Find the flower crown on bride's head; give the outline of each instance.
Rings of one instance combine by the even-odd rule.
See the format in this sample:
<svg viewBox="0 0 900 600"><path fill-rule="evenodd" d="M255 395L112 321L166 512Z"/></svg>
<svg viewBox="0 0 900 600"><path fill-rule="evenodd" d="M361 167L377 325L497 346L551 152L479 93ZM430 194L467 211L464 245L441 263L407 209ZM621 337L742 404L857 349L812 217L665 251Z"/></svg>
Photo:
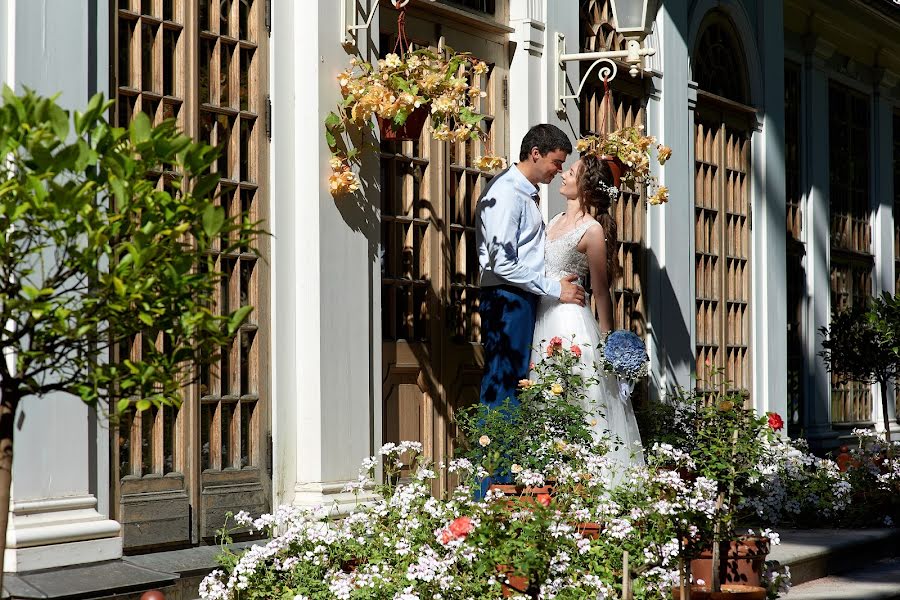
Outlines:
<svg viewBox="0 0 900 600"><path fill-rule="evenodd" d="M597 182L597 189L607 194L610 198L610 202L614 202L618 199L620 192L619 188L613 185L610 185L605 182L601 180Z"/></svg>

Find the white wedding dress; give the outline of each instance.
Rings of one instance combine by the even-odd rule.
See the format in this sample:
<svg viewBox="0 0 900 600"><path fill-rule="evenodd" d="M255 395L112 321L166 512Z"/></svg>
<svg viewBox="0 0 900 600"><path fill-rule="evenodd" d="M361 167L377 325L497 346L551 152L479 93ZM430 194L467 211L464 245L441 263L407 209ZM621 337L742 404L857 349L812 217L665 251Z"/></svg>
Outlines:
<svg viewBox="0 0 900 600"><path fill-rule="evenodd" d="M550 296L543 296L538 307L532 347L532 362L536 363L545 356L549 340L558 336L564 340L564 348L575 342L583 351L580 360L583 378L599 378L599 383L589 387L584 396L585 408L596 416L594 428L595 438L608 432L612 436L610 453L606 456L622 467L644 463L639 432L630 398L620 388L617 377L598 370L595 366L599 357L601 331L587 301L585 306L562 303ZM601 225L592 219L554 240L545 239L545 275L556 280L572 274L578 275L578 283L583 285L589 270L587 257L577 250L578 243L589 228ZM560 215L550 221L551 226Z"/></svg>

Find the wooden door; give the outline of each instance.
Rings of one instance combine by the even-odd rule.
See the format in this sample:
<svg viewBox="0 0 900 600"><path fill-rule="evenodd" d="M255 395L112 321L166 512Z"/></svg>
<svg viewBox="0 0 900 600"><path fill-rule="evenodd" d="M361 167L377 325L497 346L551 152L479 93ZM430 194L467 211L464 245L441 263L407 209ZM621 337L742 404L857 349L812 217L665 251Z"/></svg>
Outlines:
<svg viewBox="0 0 900 600"><path fill-rule="evenodd" d="M254 254L249 247L232 254L216 253L217 269L226 275L213 304L222 313L250 304L256 309L214 367L197 372L198 382L186 389L180 410L167 407L126 415L112 432L112 492L114 517L123 524L125 551L138 551L210 541L225 522L225 513L246 510L255 515L270 509L268 356L268 238L260 238ZM262 115L266 101L267 43L265 0L118 0L111 3L113 50L113 88L116 92L115 121L125 127L137 112L146 112L155 123L173 117L188 135L221 148L221 154L214 168L221 176L217 200L231 216L246 211L252 220L267 220L266 183L268 147ZM149 332L118 351L137 358L145 344L164 344L157 334ZM158 185L168 186L167 174L159 174Z"/></svg>
<svg viewBox="0 0 900 600"><path fill-rule="evenodd" d="M505 93L508 69L505 42L492 40L440 23L421 13L406 18L407 35L414 44L436 47L440 41L458 51L469 51L489 64L491 69L474 83L487 93L478 106L489 138L484 142L447 143L434 140L427 125L418 142L382 142L382 300L384 441L421 440L428 454L436 463L452 455L455 444L454 411L462 405L478 401L482 366L478 309L478 265L475 245L474 208L489 174L474 168L476 157L489 153L507 155ZM382 5L382 48L392 48L396 29L396 13ZM440 482L436 493L447 483Z"/></svg>
<svg viewBox="0 0 900 600"><path fill-rule="evenodd" d="M703 387L709 388L711 383L711 366L720 369L728 383L727 390L751 390L750 320L751 316L751 273L750 132L748 120L752 117L753 109L703 92L695 114L695 225L696 373Z"/></svg>

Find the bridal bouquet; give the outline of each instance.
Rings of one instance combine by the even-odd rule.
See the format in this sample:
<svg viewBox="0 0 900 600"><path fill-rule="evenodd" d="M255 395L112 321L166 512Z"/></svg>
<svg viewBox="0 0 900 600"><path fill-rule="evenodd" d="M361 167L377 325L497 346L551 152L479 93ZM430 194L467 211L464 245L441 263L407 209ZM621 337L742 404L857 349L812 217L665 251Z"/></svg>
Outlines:
<svg viewBox="0 0 900 600"><path fill-rule="evenodd" d="M615 375L618 379L620 399L624 402L630 398L637 380L647 375L649 370L649 359L643 341L635 334L628 330L618 330L608 334L603 342L601 356L599 360L599 368L608 373Z"/></svg>
<svg viewBox="0 0 900 600"><path fill-rule="evenodd" d="M618 330L608 334L603 345L603 350L601 355L602 369L609 373L615 374L619 379L633 382L647 375L648 371L649 359L644 343L636 334L628 330Z"/></svg>

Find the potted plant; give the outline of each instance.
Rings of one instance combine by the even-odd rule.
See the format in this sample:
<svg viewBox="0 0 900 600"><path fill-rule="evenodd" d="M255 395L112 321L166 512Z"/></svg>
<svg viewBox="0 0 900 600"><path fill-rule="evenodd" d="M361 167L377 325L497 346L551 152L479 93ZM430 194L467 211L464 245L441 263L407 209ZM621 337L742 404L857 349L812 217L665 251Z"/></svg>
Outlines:
<svg viewBox="0 0 900 600"><path fill-rule="evenodd" d="M656 137L645 135L643 126L631 126L601 134L585 136L578 140L576 147L577 152L594 154L606 162L612 172L616 188L622 183L631 187L644 186L652 187L653 191L648 200L650 204L661 204L668 201L668 187L658 184L658 180L650 173L651 149L655 149L657 154L657 162L663 166L673 152L670 147L657 143Z"/></svg>
<svg viewBox="0 0 900 600"><path fill-rule="evenodd" d="M438 51L427 48L411 51L401 47L399 53L389 53L375 64L353 57L349 68L338 75L341 92L341 101L337 111L331 112L325 120L326 140L332 153L330 187L332 194L338 196L357 190L360 182L350 166L359 160L360 150L366 146L362 132L374 129L377 122L382 140L418 139L429 116L434 137L439 140L459 142L485 138L480 124L484 117L475 110L475 100L486 95L474 82L488 70L488 65L468 53L454 51L446 46ZM480 157L479 165L490 167L502 166L503 161L496 156Z"/></svg>
<svg viewBox="0 0 900 600"><path fill-rule="evenodd" d="M829 371L837 375L840 381L852 381L868 384L879 384L884 428L889 451L892 446L887 392L889 384L897 379L900 369L900 298L885 292L880 298L873 298L867 306L857 306L833 315L830 327L819 330L824 337L821 354ZM888 462L893 458L888 452Z"/></svg>

